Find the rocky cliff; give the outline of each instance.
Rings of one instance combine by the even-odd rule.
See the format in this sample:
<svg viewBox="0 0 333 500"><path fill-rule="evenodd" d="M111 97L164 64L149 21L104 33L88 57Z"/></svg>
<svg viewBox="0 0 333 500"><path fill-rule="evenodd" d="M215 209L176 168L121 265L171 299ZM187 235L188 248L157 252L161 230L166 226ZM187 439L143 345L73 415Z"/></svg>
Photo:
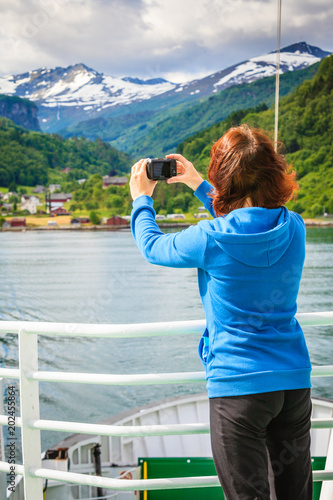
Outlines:
<svg viewBox="0 0 333 500"><path fill-rule="evenodd" d="M26 129L36 131L40 131L38 119L38 109L36 104L32 102L27 99L23 99L15 96L0 95L0 116L2 116L13 121L16 124Z"/></svg>

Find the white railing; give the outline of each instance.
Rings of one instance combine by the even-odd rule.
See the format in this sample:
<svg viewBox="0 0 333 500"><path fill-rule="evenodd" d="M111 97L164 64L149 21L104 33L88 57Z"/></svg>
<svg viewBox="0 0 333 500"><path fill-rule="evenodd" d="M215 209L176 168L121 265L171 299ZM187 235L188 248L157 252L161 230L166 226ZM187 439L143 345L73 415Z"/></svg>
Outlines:
<svg viewBox="0 0 333 500"><path fill-rule="evenodd" d="M42 468L40 430L83 433L95 435L114 436L148 436L210 433L208 424L189 424L126 426L105 425L46 420L41 420L39 410L39 381L80 383L104 385L137 385L191 383L205 380L204 372L169 373L125 375L78 373L42 371L38 371L38 356L37 341L38 335L81 337L125 338L193 334L203 333L205 321L190 321L159 323L120 325L49 323L44 322L22 322L0 321L0 333L17 333L19 337L19 369L10 369L0 368L0 378L20 379L20 397L21 417L16 417L16 425L21 428L23 465L15 464L15 473L24 476L24 500L43 500L43 479L52 479L66 483L86 485L124 491L170 489L197 487L218 486L219 482L216 476L135 480L128 481L47 469ZM333 312L301 313L296 317L303 327L333 325ZM333 376L333 366L313 366L312 377ZM333 481L333 466L331 470L315 471L313 475L315 481ZM333 428L333 419L312 419L312 428ZM10 464L0 460L0 471L10 473ZM3 414L0 418L0 426L8 425L8 417ZM332 498L329 495L320 499Z"/></svg>

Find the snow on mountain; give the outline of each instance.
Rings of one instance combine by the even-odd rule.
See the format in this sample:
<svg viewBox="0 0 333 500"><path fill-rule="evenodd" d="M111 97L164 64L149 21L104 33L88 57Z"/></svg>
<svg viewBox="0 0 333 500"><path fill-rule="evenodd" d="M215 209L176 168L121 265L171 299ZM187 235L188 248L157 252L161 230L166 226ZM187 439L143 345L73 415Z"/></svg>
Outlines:
<svg viewBox="0 0 333 500"><path fill-rule="evenodd" d="M240 83L248 83L260 78L274 75L276 71L276 51L264 55L251 58L247 61L238 65L227 75L226 75L214 84L216 91L221 90L220 87L226 84L232 85ZM284 48L280 54L280 74L290 71L301 69L320 61L322 57L313 54L310 46L304 42ZM323 53L327 55L330 53Z"/></svg>
<svg viewBox="0 0 333 500"><path fill-rule="evenodd" d="M204 96L210 95L233 85L251 82L255 80L274 75L276 67L276 52L272 52L250 59L210 75L204 78L181 84L172 83L161 78L154 78L147 80L130 77L121 78L104 75L82 64L78 64L65 68L59 67L52 69L42 68L23 74L0 77L0 93L27 98L38 103L40 122L44 131L58 131L75 123L95 118L105 111L110 114L119 106L128 105L154 97L150 103L150 110L154 111L175 105L196 100ZM304 42L299 42L281 49L281 57L280 72L294 71L313 64L329 54L317 47L311 46Z"/></svg>
<svg viewBox="0 0 333 500"><path fill-rule="evenodd" d="M182 91L188 95L192 96L199 93L202 96L211 94L222 90L233 85L244 83L249 83L265 77L273 76L276 71L276 51L254 57L235 65L210 75L200 80L196 80L179 86L170 93L177 93ZM331 53L309 45L305 42L299 42L282 49L280 55L280 73L284 73L288 71L292 71L304 68L317 62Z"/></svg>
<svg viewBox="0 0 333 500"><path fill-rule="evenodd" d="M128 77L123 79L104 75L82 64L78 64L64 68L47 69L43 68L15 76L7 76L0 78L0 93L24 97L39 102L48 107L65 106L83 106L86 111L95 108L105 108L111 106L129 104L134 101L148 99L153 96L166 92L177 86L163 79L153 79L145 81Z"/></svg>

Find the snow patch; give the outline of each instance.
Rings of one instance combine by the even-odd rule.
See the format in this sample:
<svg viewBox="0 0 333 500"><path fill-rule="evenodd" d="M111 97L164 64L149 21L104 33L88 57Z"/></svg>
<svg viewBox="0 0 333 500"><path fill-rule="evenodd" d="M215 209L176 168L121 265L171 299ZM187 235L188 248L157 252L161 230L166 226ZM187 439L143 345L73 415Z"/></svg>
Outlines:
<svg viewBox="0 0 333 500"><path fill-rule="evenodd" d="M270 53L258 57L254 57L239 65L232 71L214 84L215 88L226 84L230 85L243 83L246 82L248 83L258 79L275 75L276 69L276 53ZM320 60L319 58L307 53L297 54L298 51L294 53L282 52L280 54L280 75L284 72L282 68L286 70L293 71L299 68L308 66L313 64Z"/></svg>
<svg viewBox="0 0 333 500"><path fill-rule="evenodd" d="M14 94L16 89L16 86L13 80L12 81L12 77L3 77L0 82L0 93L5 94Z"/></svg>
<svg viewBox="0 0 333 500"><path fill-rule="evenodd" d="M47 81L43 80L36 85L32 85L27 96L32 100L43 101L43 105L53 107L57 105L66 106L82 106L86 109L91 106L102 108L118 104L129 104L133 101L147 99L175 88L175 84L165 81L154 84L139 84L109 76L99 75L90 71L82 70L72 73L72 80L62 78L54 82L52 81L52 77ZM22 83L22 80L17 82L16 86L12 85L9 89L14 93L17 86ZM0 86L5 83L0 79ZM65 76L66 72L61 76Z"/></svg>

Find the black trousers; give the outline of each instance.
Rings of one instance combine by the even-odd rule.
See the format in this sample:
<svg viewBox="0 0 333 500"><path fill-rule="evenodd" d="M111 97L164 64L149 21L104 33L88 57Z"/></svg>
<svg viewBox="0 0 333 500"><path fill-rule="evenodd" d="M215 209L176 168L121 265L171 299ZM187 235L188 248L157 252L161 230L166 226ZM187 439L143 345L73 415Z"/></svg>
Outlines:
<svg viewBox="0 0 333 500"><path fill-rule="evenodd" d="M311 408L310 389L300 389L241 396L210 398L210 421L213 458L226 500L268 500L272 499L283 500L312 500L312 470L310 452L310 426ZM274 473L273 487L270 488L268 477L269 467Z"/></svg>

